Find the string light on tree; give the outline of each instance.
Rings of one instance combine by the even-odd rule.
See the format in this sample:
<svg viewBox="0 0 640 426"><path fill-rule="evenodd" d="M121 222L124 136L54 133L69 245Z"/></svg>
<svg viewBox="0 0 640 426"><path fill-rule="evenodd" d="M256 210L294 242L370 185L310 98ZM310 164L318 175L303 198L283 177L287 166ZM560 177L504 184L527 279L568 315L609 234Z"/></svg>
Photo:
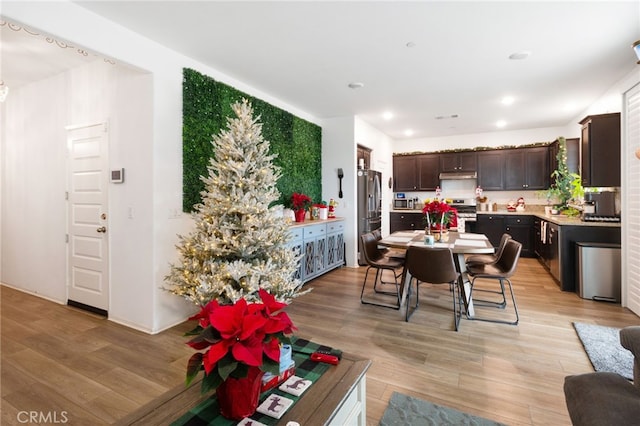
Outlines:
<svg viewBox="0 0 640 426"><path fill-rule="evenodd" d="M270 144L262 137L262 126L253 116L253 111L248 101L244 100L231 106L237 118L228 118L227 128L212 138L214 155L209 161L207 177L200 177L205 185L201 202L195 206L195 228L188 236L179 236L178 250L180 255L180 262L171 266L171 273L164 279L172 285L168 290L202 306L215 299L222 304L234 303L242 298L250 302L259 301L258 289L262 288L275 296L278 301L287 302L300 294L301 282L294 277L300 259L288 245L290 236L288 226L284 219L268 207L281 197L276 184L281 175L278 167L273 164L274 155L269 153Z"/></svg>

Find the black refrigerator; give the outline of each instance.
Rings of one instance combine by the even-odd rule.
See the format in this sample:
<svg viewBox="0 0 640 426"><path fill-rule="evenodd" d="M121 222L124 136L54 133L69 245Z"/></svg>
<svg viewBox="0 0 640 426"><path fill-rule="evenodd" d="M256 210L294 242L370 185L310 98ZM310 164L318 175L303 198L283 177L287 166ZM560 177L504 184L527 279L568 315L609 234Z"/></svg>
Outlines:
<svg viewBox="0 0 640 426"><path fill-rule="evenodd" d="M381 184L381 173L377 171L359 169L357 172L357 201L358 223L358 260L360 265L366 264L364 258L361 254L361 242L360 235L377 230L381 230L382 199Z"/></svg>

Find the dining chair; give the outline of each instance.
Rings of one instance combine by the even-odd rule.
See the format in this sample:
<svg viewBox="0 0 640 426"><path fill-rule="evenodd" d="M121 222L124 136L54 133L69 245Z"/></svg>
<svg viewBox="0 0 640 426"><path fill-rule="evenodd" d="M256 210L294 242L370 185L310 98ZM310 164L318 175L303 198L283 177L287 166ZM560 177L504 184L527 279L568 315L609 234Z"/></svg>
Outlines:
<svg viewBox="0 0 640 426"><path fill-rule="evenodd" d="M386 256L393 258L404 260L406 256L406 250L402 249L398 249L386 247L382 247L378 246L378 249ZM382 235L380 230L376 228L372 233L376 239L378 241L382 239Z"/></svg>
<svg viewBox="0 0 640 426"><path fill-rule="evenodd" d="M491 264L496 263L501 256L507 241L512 238L510 234L504 233L501 238L499 246L494 254L482 254L469 256L465 261L467 266L475 264Z"/></svg>
<svg viewBox="0 0 640 426"><path fill-rule="evenodd" d="M461 312L459 308L461 300L457 282L459 275L455 267L453 255L451 249L447 248L435 248L423 246L410 246L407 251L405 266L405 274L410 274L410 279L407 285L405 320L408 322L412 314L417 310L419 303L419 287L420 283L438 284L450 284L453 300L453 306L455 330L458 331ZM411 304L412 284L415 280L415 305L411 311ZM406 277L403 276L403 282Z"/></svg>
<svg viewBox="0 0 640 426"><path fill-rule="evenodd" d="M476 320L517 325L519 321L519 316L512 284L510 279L515 273L522 248L522 244L512 239L508 239L499 259L495 263L485 264L472 264L468 266L467 272L471 278L469 297L473 299L474 306L491 306L505 310L507 303L505 289L505 281L508 285L515 312L515 320L513 321L479 317L476 315L470 317L467 311L467 319ZM499 290L480 289L476 289L476 281L480 279L487 280L495 280L499 282ZM473 298L474 291L479 291L501 295L501 300L494 301L480 300Z"/></svg>
<svg viewBox="0 0 640 426"><path fill-rule="evenodd" d="M402 269L404 265L404 260L385 256L378 248L378 241L372 233L366 233L361 235L362 254L367 265L367 268L361 291L361 303L374 305L396 309L400 309L401 303L401 288L399 279L402 275ZM368 280L368 275L371 268L376 270L373 287L374 293L386 296L393 296L395 299L395 303L387 303L371 299L365 299L364 293ZM382 277L383 271L390 271L394 278L394 282L383 282ZM394 286L394 291L378 289L378 285L382 286L386 285L390 285Z"/></svg>

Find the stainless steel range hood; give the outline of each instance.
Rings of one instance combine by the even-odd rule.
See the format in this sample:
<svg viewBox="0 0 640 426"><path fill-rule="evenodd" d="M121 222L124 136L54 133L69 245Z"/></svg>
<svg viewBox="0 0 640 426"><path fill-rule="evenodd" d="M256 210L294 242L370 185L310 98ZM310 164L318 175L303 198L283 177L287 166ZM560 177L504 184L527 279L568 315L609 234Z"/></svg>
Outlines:
<svg viewBox="0 0 640 426"><path fill-rule="evenodd" d="M459 172L441 172L439 176L439 180L456 180L473 179L477 179L477 171L461 171Z"/></svg>

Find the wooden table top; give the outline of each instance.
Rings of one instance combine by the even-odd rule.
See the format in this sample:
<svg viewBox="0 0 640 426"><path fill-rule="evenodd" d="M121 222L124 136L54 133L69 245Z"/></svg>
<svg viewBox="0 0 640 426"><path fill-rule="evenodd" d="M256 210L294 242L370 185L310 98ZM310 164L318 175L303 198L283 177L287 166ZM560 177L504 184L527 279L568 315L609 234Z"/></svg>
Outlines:
<svg viewBox="0 0 640 426"><path fill-rule="evenodd" d="M295 421L303 425L326 424L333 418L345 399L365 374L371 363L371 360L347 353L343 353L339 364L331 367L305 392L302 398L277 422L284 425L289 421ZM181 384L143 406L119 421L116 425L137 425L141 426L158 425L165 426L178 419L189 410L210 396L212 394L201 395L200 390L202 375L188 387Z"/></svg>
<svg viewBox="0 0 640 426"><path fill-rule="evenodd" d="M450 231L448 241L441 243L437 242L431 247L441 247L450 248L454 254L487 254L494 253L494 248L484 234L466 233L462 233ZM416 231L412 230L406 231L398 231L378 241L378 244L395 248L401 248L405 249L412 245L424 246L424 240L425 234L423 230Z"/></svg>

